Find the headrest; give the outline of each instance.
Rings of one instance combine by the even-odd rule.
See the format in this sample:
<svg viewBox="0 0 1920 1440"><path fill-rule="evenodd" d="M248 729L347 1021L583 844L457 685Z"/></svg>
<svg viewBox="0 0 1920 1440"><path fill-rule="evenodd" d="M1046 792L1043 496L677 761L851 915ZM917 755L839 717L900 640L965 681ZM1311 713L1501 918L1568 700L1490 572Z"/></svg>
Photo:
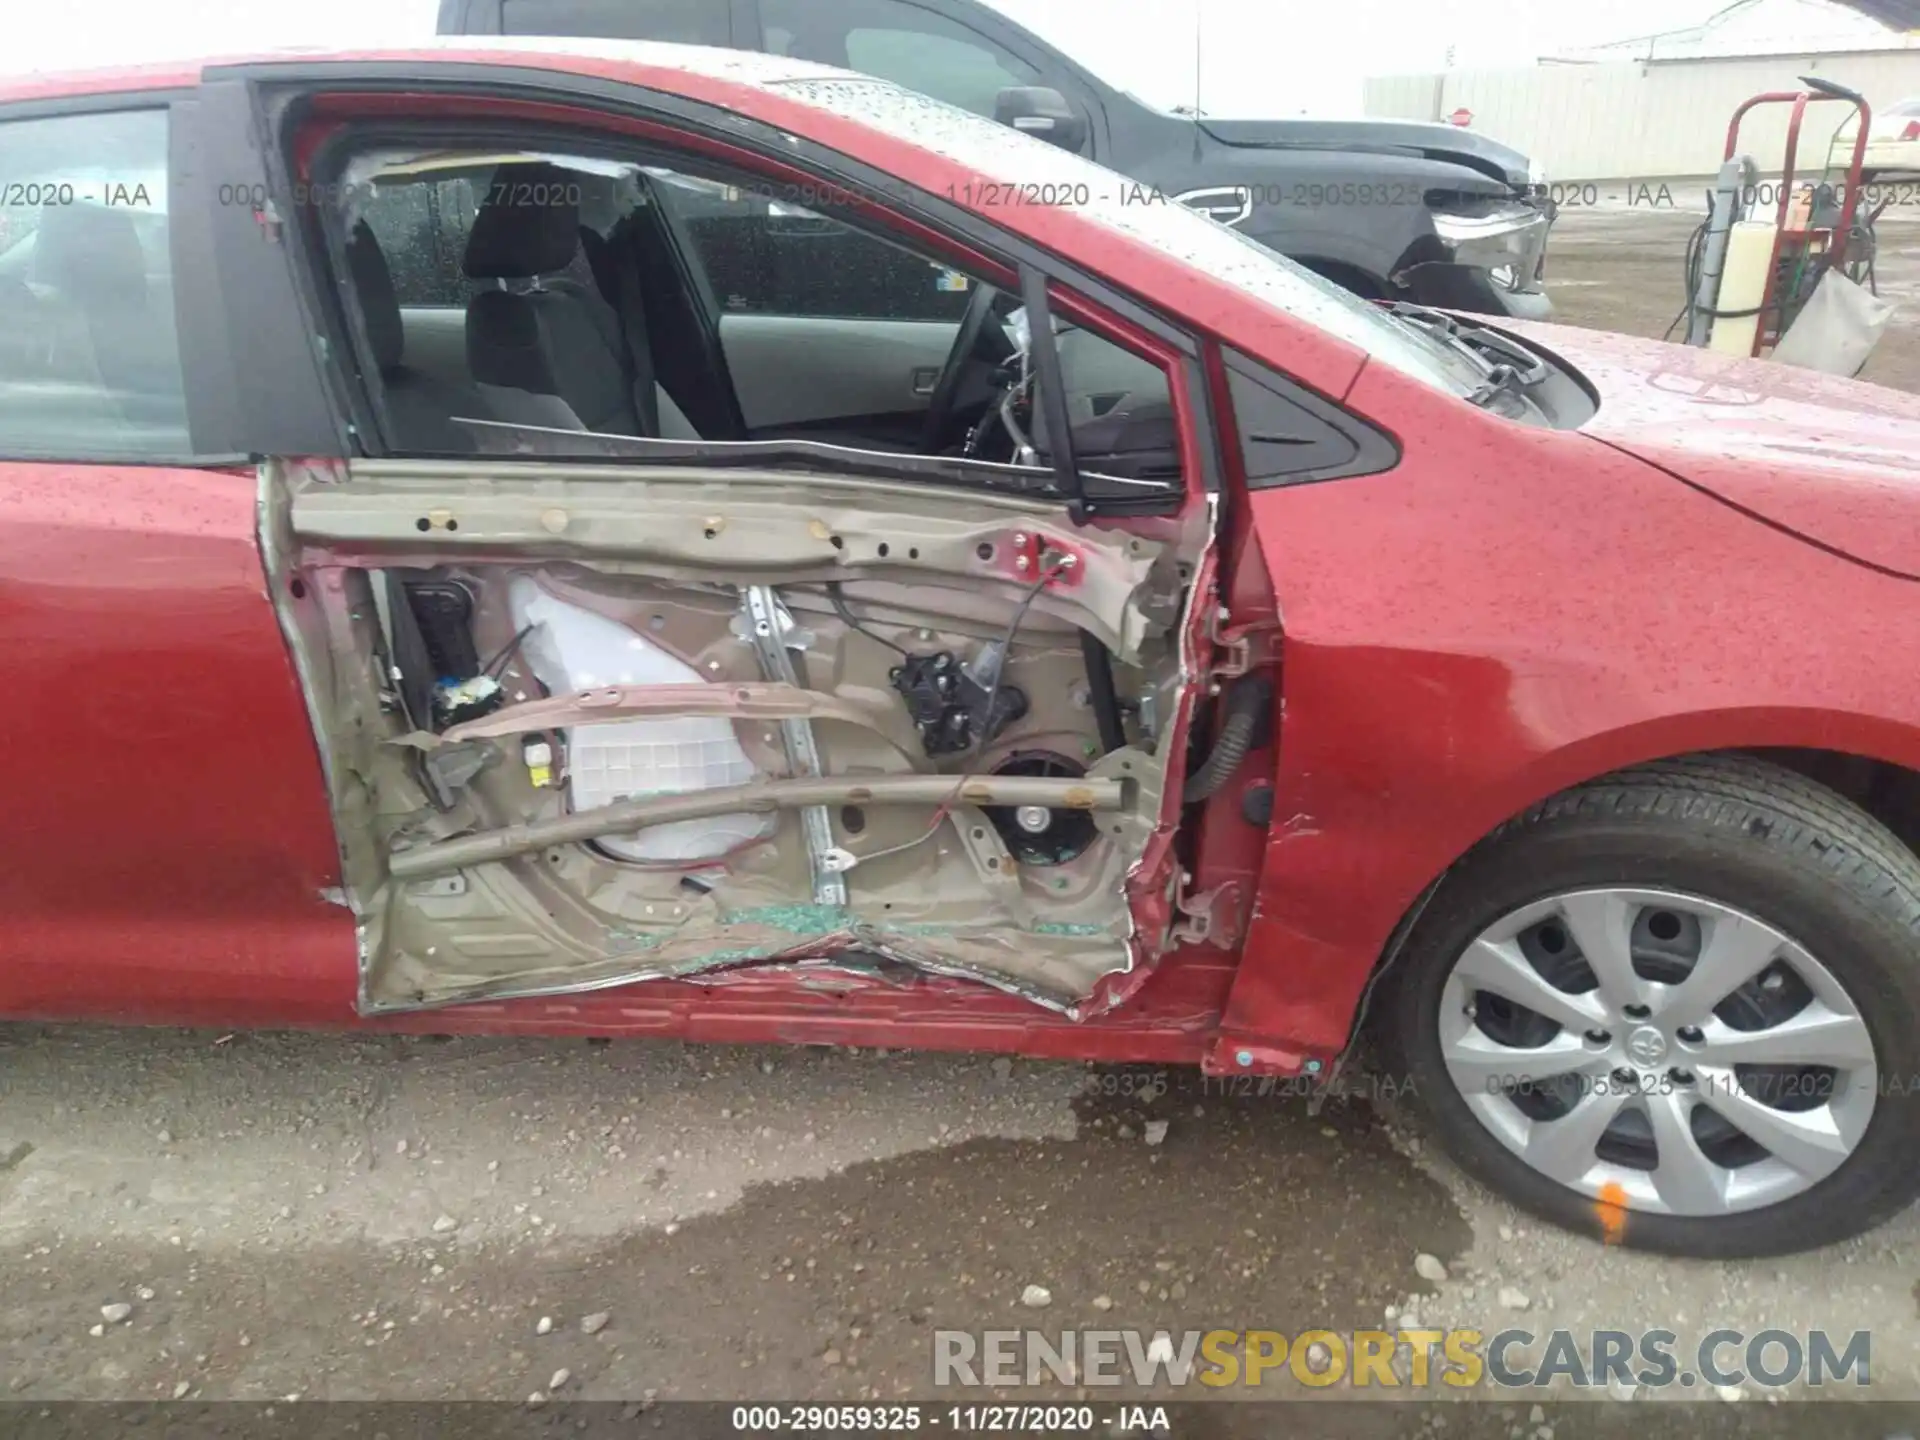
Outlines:
<svg viewBox="0 0 1920 1440"><path fill-rule="evenodd" d="M130 211L83 203L43 206L34 242L33 263L35 280L72 296L85 306L104 302L121 305L142 305L147 295L146 263Z"/></svg>
<svg viewBox="0 0 1920 1440"><path fill-rule="evenodd" d="M363 220L354 225L346 249L350 277L358 298L362 321L375 363L384 372L398 365L404 353L404 332L400 308L390 268L371 227Z"/></svg>
<svg viewBox="0 0 1920 1440"><path fill-rule="evenodd" d="M522 279L557 273L567 268L578 248L580 186L577 175L543 161L502 165L495 170L486 196L478 209L462 263L466 276L479 279Z"/></svg>

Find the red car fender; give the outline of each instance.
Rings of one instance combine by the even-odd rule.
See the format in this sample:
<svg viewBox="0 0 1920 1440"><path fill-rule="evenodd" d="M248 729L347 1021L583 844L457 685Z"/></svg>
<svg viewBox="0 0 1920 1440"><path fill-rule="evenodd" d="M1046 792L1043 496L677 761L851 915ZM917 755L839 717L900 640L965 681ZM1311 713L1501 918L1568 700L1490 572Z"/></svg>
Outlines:
<svg viewBox="0 0 1920 1440"><path fill-rule="evenodd" d="M1581 433L1528 428L1473 410L1379 365L1367 367L1346 400L1358 413L1393 417L1405 452L1401 464L1385 474L1253 492L1249 503L1285 625L1283 712L1274 809L1255 907L1212 1062L1223 1068L1318 1068L1345 1046L1363 988L1394 929L1423 890L1493 828L1556 792L1611 771L1676 754L1732 748L1808 747L1920 767L1920 635L1911 621L1920 588L1810 546Z"/></svg>

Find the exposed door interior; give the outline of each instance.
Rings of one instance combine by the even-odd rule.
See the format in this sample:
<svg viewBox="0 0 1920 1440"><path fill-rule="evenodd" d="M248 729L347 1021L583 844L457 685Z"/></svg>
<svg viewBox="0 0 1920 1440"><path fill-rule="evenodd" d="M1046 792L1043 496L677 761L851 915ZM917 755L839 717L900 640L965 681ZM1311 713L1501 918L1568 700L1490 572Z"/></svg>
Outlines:
<svg viewBox="0 0 1920 1440"><path fill-rule="evenodd" d="M1179 358L1027 307L1002 261L915 250L876 225L775 199L683 157L543 136L523 147L394 144L389 124L378 147L341 142L332 156L357 203L325 218L311 263L343 280L348 338L381 419L386 458L271 473L263 537L326 763L364 943L363 1008L380 1011L790 964L866 984L963 977L1076 1012L1108 977L1150 964L1168 941L1159 915L1180 871L1174 851L1184 730L1203 660L1194 581L1210 559L1210 507L1189 473L1194 444L1173 403ZM1039 345L1054 359L1079 470L1063 477L1049 443Z"/></svg>

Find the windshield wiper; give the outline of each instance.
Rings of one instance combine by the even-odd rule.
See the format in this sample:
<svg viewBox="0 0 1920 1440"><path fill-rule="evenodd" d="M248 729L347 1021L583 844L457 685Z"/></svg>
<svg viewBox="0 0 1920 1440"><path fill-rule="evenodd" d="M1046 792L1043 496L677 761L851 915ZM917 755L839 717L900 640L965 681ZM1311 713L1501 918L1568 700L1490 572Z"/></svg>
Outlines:
<svg viewBox="0 0 1920 1440"><path fill-rule="evenodd" d="M1402 302L1389 306L1390 313L1430 333L1470 355L1488 371L1488 382L1502 389L1512 381L1493 381L1493 372L1503 367L1513 372L1522 386L1531 386L1547 378L1551 372L1546 361L1520 344L1497 332L1476 325L1464 324L1449 314L1423 306Z"/></svg>
<svg viewBox="0 0 1920 1440"><path fill-rule="evenodd" d="M1466 397L1469 402L1482 408L1493 408L1496 401L1504 396L1517 400L1523 412L1529 403L1526 392L1530 383L1521 372L1511 364L1495 363L1488 370L1485 382Z"/></svg>
<svg viewBox="0 0 1920 1440"><path fill-rule="evenodd" d="M1455 337L1459 329L1458 322L1451 316L1441 311L1408 302L1398 302L1387 305L1388 312L1401 319L1425 329L1435 331L1449 338Z"/></svg>
<svg viewBox="0 0 1920 1440"><path fill-rule="evenodd" d="M1517 371L1523 384L1530 386L1550 377L1551 369L1546 361L1517 342L1497 332L1478 326L1459 326L1454 333L1462 342L1489 356L1498 357L1498 363L1505 363Z"/></svg>

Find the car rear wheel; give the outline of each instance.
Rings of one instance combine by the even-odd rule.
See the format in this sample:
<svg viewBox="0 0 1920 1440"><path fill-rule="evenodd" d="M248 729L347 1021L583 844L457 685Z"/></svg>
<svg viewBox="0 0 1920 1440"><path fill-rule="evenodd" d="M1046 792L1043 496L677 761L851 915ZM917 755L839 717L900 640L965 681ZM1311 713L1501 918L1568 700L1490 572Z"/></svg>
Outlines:
<svg viewBox="0 0 1920 1440"><path fill-rule="evenodd" d="M1731 755L1694 757L1618 774L1557 796L1497 830L1450 871L1416 921L1395 967L1386 1017L1422 1108L1464 1167L1516 1203L1567 1226L1647 1249L1727 1258L1813 1248L1863 1231L1904 1207L1920 1187L1918 1106L1909 1098L1920 1014L1920 862L1884 827L1836 793L1771 763Z"/></svg>

